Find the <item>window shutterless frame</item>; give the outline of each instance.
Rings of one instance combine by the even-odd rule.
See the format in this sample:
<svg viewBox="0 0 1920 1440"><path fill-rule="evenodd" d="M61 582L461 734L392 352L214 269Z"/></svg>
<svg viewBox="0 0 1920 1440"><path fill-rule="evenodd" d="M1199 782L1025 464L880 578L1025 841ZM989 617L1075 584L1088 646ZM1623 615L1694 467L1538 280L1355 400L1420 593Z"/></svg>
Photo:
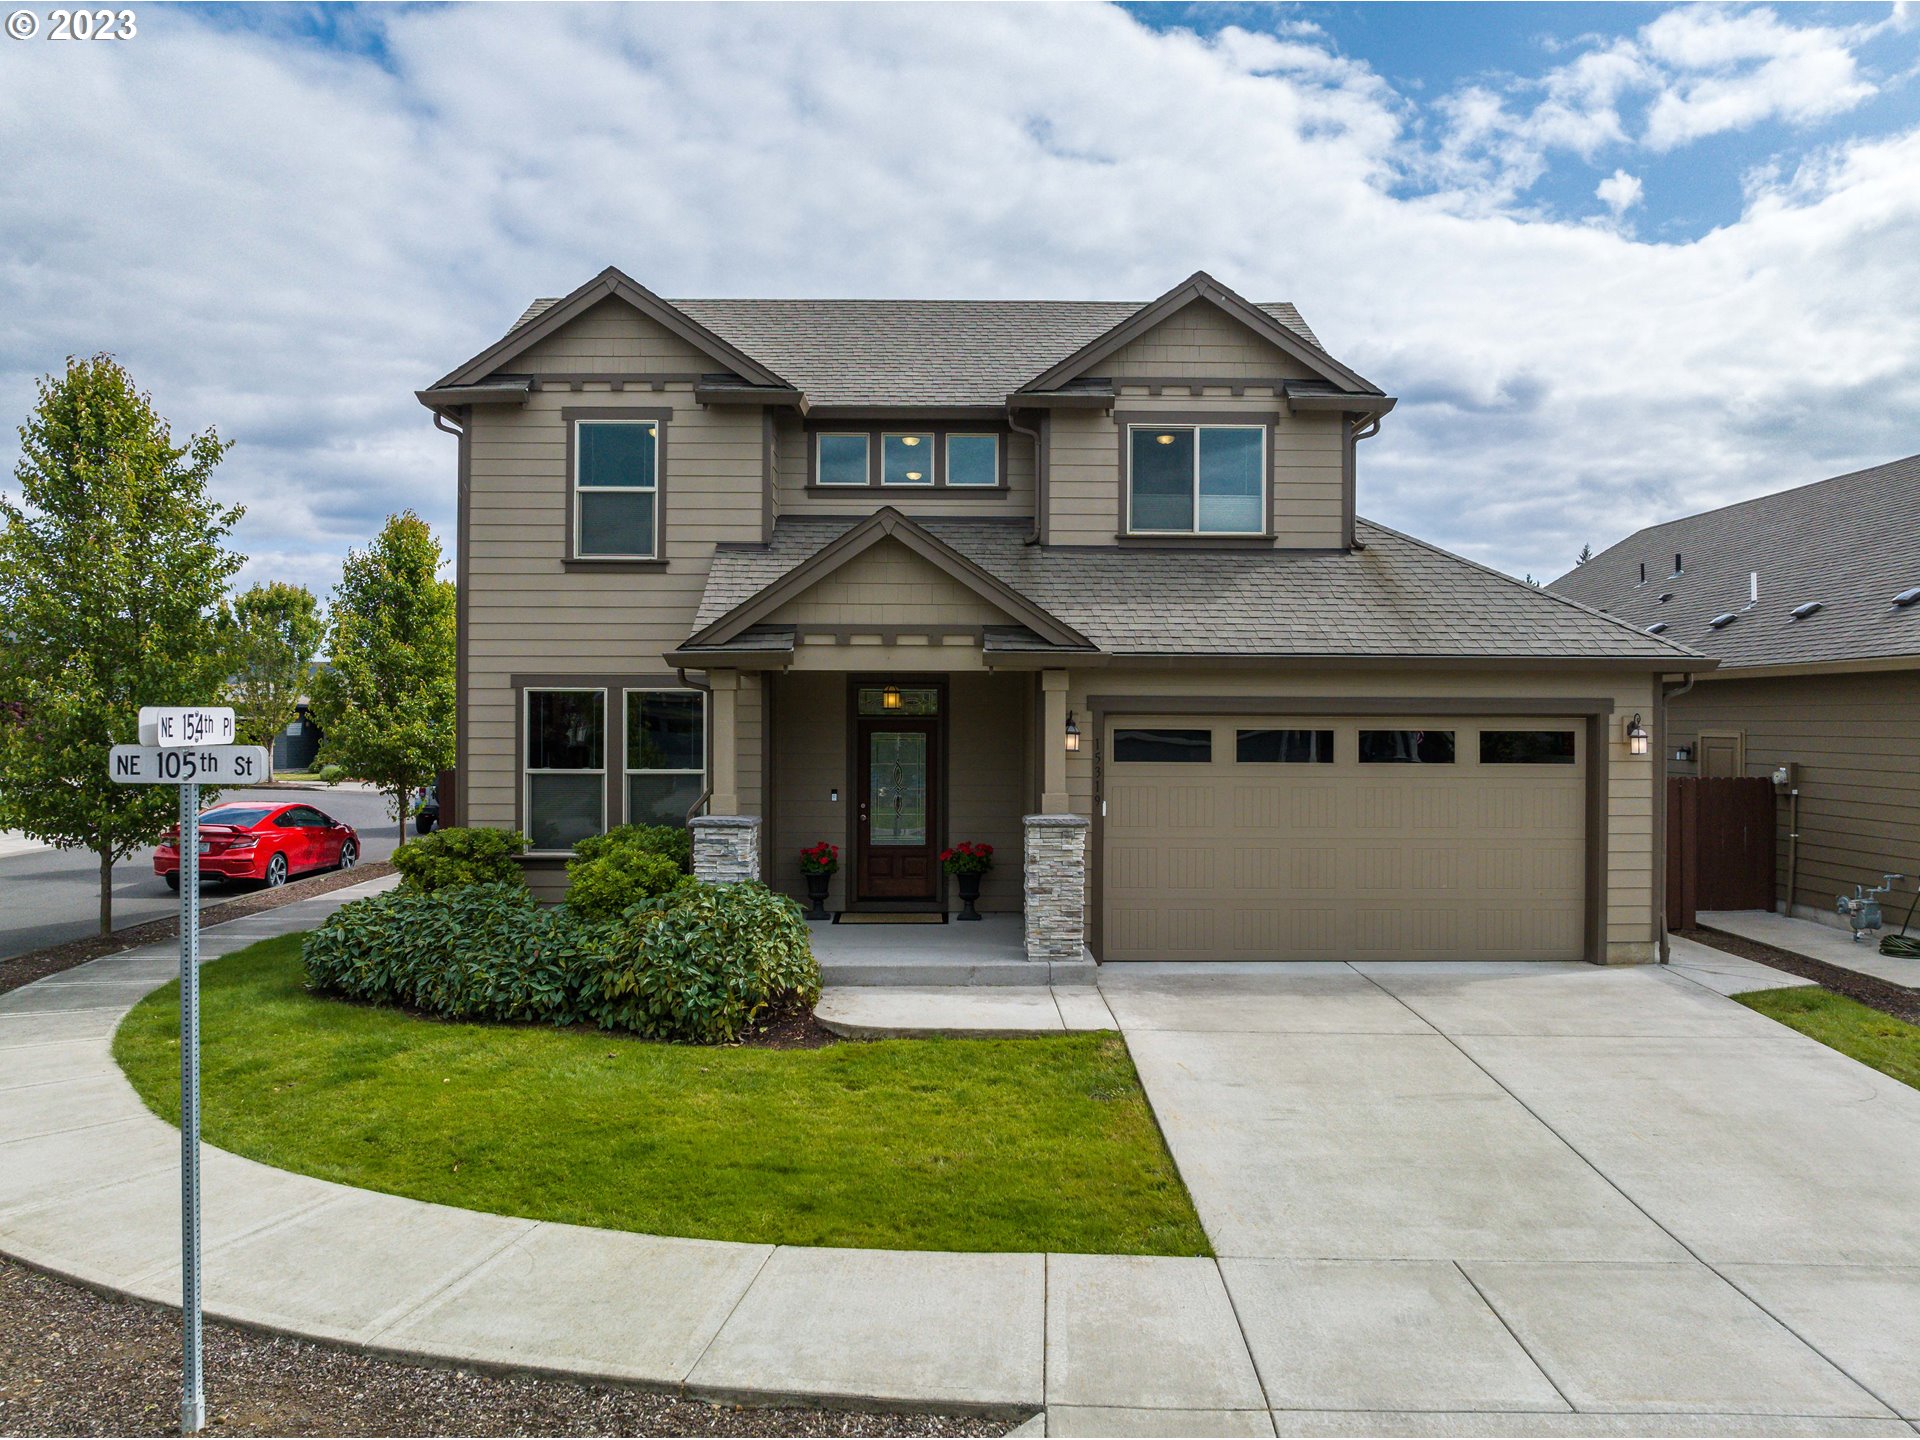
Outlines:
<svg viewBox="0 0 1920 1440"><path fill-rule="evenodd" d="M813 445L814 455L812 482L819 487L847 489L865 487L874 483L873 458L875 443L873 436L867 431L821 431L815 433ZM824 477L829 451L845 449L850 460L851 445L845 442L858 442L861 448L860 480L829 480Z"/></svg>
<svg viewBox="0 0 1920 1440"><path fill-rule="evenodd" d="M1001 438L997 433L949 431L943 434L940 446L941 467L940 484L947 487L964 489L993 487L1005 484L1001 464ZM974 474L983 450L987 459L985 479L956 479L955 454L957 441L962 454L968 456L968 462L960 467L964 474Z"/></svg>
<svg viewBox="0 0 1920 1440"><path fill-rule="evenodd" d="M635 414L612 410L603 414L571 408L562 413L567 429L569 468L569 561L655 562L662 558L662 514L664 498L664 414ZM583 484L587 431L603 427L633 427L645 432L650 440L648 474L628 484ZM644 495L648 500L647 549L605 548L591 542L587 511L590 498Z"/></svg>
<svg viewBox="0 0 1920 1440"><path fill-rule="evenodd" d="M595 796L599 820L592 833L602 833L606 830L607 694L605 688L593 686L529 686L523 692L520 722L521 797L523 828L530 838L528 854L568 854L572 846L541 847L534 837L538 828L534 808L535 779L544 776L593 776L597 782ZM599 702L601 764L596 767L535 766L531 762L534 750L534 730L533 719L536 697L555 694L576 694L596 697Z"/></svg>
<svg viewBox="0 0 1920 1440"><path fill-rule="evenodd" d="M952 426L936 423L913 429L862 428L856 420L843 426L806 430L808 489L839 492L862 488L911 491L926 490L953 491L963 495L999 496L1009 493L1007 432L959 422ZM965 456L959 469L971 478L955 480L955 441ZM861 479L846 478L854 471L854 449L858 446ZM916 461L924 453L924 464L895 464L911 453ZM921 472L919 480L904 478L908 470ZM838 467L841 478L827 478ZM910 439L919 443L908 447L904 442Z"/></svg>
<svg viewBox="0 0 1920 1440"><path fill-rule="evenodd" d="M881 457L880 484L892 488L932 488L936 482L935 472L940 450L936 435L930 432L882 432L880 445Z"/></svg>
<svg viewBox="0 0 1920 1440"><path fill-rule="evenodd" d="M1165 423L1129 422L1126 427L1125 454L1125 484L1126 534L1131 535L1219 536L1262 536L1270 529L1270 464L1267 423L1237 424L1230 422L1207 424L1171 420ZM1246 529L1202 528L1201 464L1204 446L1202 435L1208 432L1247 432L1257 435L1259 487L1254 526ZM1191 471L1189 483L1190 521L1186 527L1174 528L1145 526L1136 523L1134 462L1137 435L1184 435L1191 435Z"/></svg>
<svg viewBox="0 0 1920 1440"><path fill-rule="evenodd" d="M691 783L693 798L688 801L688 810L705 788L707 772L705 695L700 691L670 686L645 686L623 688L621 743L623 776L622 801L626 823L662 823L658 819L634 813L633 782L636 777L658 776L683 777ZM694 702L695 721L692 733L695 765L690 766L660 765L636 765L633 750L635 707L651 694L691 698Z"/></svg>

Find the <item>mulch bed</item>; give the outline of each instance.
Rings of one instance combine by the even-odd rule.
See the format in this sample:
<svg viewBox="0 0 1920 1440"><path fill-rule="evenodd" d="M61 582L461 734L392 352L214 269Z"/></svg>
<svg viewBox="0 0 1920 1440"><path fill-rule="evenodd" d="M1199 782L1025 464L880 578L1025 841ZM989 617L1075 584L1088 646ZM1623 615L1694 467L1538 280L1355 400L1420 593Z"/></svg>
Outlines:
<svg viewBox="0 0 1920 1440"><path fill-rule="evenodd" d="M1764 943L1708 927L1674 932L1682 937L1814 981L1826 989L1908 1023L1920 1024L1920 992L1861 974Z"/></svg>
<svg viewBox="0 0 1920 1440"><path fill-rule="evenodd" d="M1011 1428L1007 1418L805 1408L742 1408L607 1385L416 1366L306 1341L207 1324L204 1367L210 1434L388 1436L996 1436ZM0 1259L0 1435L169 1435L178 1433L181 1344L179 1314L138 1301L106 1297Z"/></svg>
<svg viewBox="0 0 1920 1440"><path fill-rule="evenodd" d="M0 960L0 994L106 955L178 938L178 917L172 916ZM367 862L350 870L326 872L277 887L215 900L211 905L203 895L201 918L203 929L394 873L390 862Z"/></svg>

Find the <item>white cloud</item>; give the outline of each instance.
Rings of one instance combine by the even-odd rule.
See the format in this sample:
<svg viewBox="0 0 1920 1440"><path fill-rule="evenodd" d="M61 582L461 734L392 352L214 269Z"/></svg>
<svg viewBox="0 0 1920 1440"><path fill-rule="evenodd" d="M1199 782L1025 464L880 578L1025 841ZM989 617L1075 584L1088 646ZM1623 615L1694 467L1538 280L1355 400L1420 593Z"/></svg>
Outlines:
<svg viewBox="0 0 1920 1440"><path fill-rule="evenodd" d="M1713 134L1742 129L1772 118L1803 124L1847 111L1874 94L1876 87L1861 76L1851 46L1857 36L1825 26L1792 27L1768 10L1730 11L1708 8L1689 8L1667 12L1641 30L1640 41L1650 57L1669 68L1671 77L1650 108L1645 131L1646 144L1660 152Z"/></svg>
<svg viewBox="0 0 1920 1440"><path fill-rule="evenodd" d="M1612 175L1599 183L1594 192L1597 198L1607 205L1615 217L1619 218L1628 210L1640 204L1644 195L1644 185L1640 178L1629 173L1623 169L1616 169Z"/></svg>
<svg viewBox="0 0 1920 1440"><path fill-rule="evenodd" d="M1683 34L1669 58L1591 48L1558 69L1520 135L1496 92L1455 106L1486 142L1437 161L1405 100L1306 33L1155 34L1118 10L1087 7L475 7L370 11L385 46L381 62L227 28L203 11L156 9L135 46L0 48L0 414L25 415L33 376L94 348L117 351L183 431L213 423L240 442L220 474L224 494L248 503L249 580L283 574L324 588L337 556L404 504L421 509L451 542L454 453L411 393L496 337L532 295L561 293L613 262L664 294L1148 297L1201 266L1257 298L1295 298L1338 355L1404 398L1362 457L1362 511L1513 570L1547 574L1641 522L1920 449L1901 417L1920 413L1920 346L1899 301L1920 288L1920 134L1850 144L1750 185L1746 213L1697 241L1653 247L1614 230L1517 214L1504 199L1547 142L1597 156L1634 130L1622 105L1650 65L1694 64ZM1403 189L1452 162L1436 193Z"/></svg>

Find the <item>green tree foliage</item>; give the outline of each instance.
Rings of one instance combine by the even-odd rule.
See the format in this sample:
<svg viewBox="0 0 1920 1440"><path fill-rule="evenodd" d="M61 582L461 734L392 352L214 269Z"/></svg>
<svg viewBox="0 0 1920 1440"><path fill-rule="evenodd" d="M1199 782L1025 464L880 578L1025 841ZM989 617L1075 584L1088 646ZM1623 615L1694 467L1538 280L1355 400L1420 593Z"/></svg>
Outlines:
<svg viewBox="0 0 1920 1440"><path fill-rule="evenodd" d="M316 597L303 586L274 582L255 585L222 608L218 626L226 652L229 681L225 695L235 710L238 742L271 747L275 736L296 716L296 704L308 689L313 661L325 633Z"/></svg>
<svg viewBox="0 0 1920 1440"><path fill-rule="evenodd" d="M213 703L223 690L224 659L213 621L230 579L244 559L223 544L243 510L217 504L208 493L208 479L227 447L211 429L176 447L167 423L112 357L96 354L38 382L39 401L20 434L16 498L0 496L0 615L5 616L4 663L0 668L0 795L0 822L64 848L85 848L100 858L100 930L110 931L113 862L155 839L178 814L175 787L114 785L106 775L109 746L136 740L139 706Z"/></svg>
<svg viewBox="0 0 1920 1440"><path fill-rule="evenodd" d="M402 888L424 893L482 884L526 885L516 857L527 849L528 839L520 832L489 828L448 827L405 842L395 852L391 861L402 876Z"/></svg>
<svg viewBox="0 0 1920 1440"><path fill-rule="evenodd" d="M455 759L456 586L437 577L442 552L426 523L410 511L391 517L368 548L349 551L330 606L327 667L315 677L314 706L323 734L321 757L387 793L404 841L409 789L430 782Z"/></svg>

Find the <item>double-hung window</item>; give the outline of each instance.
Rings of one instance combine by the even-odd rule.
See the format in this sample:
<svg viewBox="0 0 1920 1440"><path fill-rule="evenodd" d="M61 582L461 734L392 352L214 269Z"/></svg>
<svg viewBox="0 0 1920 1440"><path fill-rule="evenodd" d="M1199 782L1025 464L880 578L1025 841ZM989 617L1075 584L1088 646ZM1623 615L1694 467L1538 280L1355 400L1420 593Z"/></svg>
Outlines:
<svg viewBox="0 0 1920 1440"><path fill-rule="evenodd" d="M670 689L637 689L625 691L625 763L627 823L685 826L690 811L705 789L705 697L698 691Z"/></svg>
<svg viewBox="0 0 1920 1440"><path fill-rule="evenodd" d="M608 420L575 420L574 469L574 555L589 559L653 559L659 557L660 422L653 420Z"/></svg>
<svg viewBox="0 0 1920 1440"><path fill-rule="evenodd" d="M602 689L554 688L526 690L524 715L525 827L532 851L568 851L577 841L605 831L606 792L605 749L606 692Z"/></svg>
<svg viewBox="0 0 1920 1440"><path fill-rule="evenodd" d="M1266 531L1266 427L1262 425L1164 425L1136 424L1129 426L1128 531L1137 534L1256 535Z"/></svg>

